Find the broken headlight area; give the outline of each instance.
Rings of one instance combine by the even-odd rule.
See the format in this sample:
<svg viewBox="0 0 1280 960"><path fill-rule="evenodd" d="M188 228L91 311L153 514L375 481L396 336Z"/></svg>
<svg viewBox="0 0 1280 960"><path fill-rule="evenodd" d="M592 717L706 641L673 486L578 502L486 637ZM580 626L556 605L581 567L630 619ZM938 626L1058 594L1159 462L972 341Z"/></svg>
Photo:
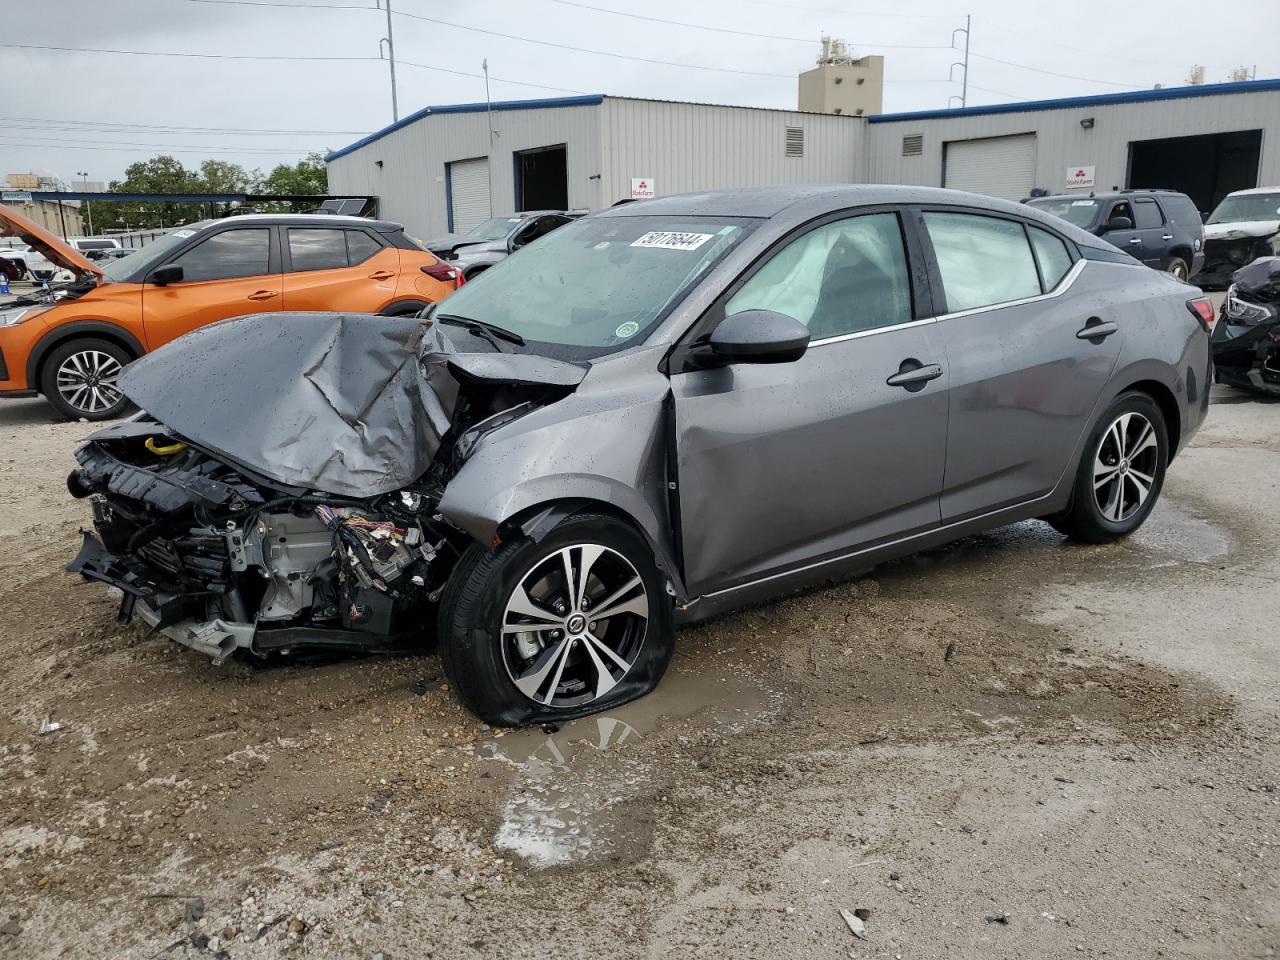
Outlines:
<svg viewBox="0 0 1280 960"><path fill-rule="evenodd" d="M67 481L74 496L92 497L95 531L85 533L81 551L68 568L88 580L107 583L121 590L120 620L135 618L220 662L240 648L258 655L303 648L363 649L420 642L432 608L458 550L457 534L432 514L436 499L426 490L405 489L363 500L329 496L267 482L193 447L155 422L140 419L97 434L76 454L81 467Z"/></svg>
<svg viewBox="0 0 1280 960"><path fill-rule="evenodd" d="M1211 339L1216 378L1218 382L1269 394L1280 394L1280 256L1259 259L1235 272Z"/></svg>

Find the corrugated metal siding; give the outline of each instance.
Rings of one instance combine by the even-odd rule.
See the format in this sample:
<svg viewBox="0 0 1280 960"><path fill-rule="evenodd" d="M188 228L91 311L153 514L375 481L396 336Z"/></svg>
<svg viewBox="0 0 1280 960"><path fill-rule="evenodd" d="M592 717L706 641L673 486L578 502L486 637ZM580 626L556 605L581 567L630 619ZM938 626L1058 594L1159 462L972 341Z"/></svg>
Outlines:
<svg viewBox="0 0 1280 960"><path fill-rule="evenodd" d="M865 123L859 118L785 111L606 97L601 109L603 207L629 195L632 177L653 177L658 196L713 189L797 183L846 183L861 180ZM804 157L786 157L786 128L797 127L804 129Z"/></svg>
<svg viewBox="0 0 1280 960"><path fill-rule="evenodd" d="M445 163L489 155L487 115L482 112L431 114L328 162L330 190L337 193L369 193L379 196L382 216L403 222L411 235L424 239L447 232ZM513 152L562 143L567 145L566 154L569 206L575 209L595 209L601 206L599 180L589 179L600 171L599 105L585 105L493 112L492 119L495 133L492 154L493 204L495 214L510 213L515 208Z"/></svg>
<svg viewBox="0 0 1280 960"><path fill-rule="evenodd" d="M943 145L946 141L1035 132L1038 138L1036 184L1054 191L1064 191L1066 169L1070 164L1095 165L1098 190L1125 185L1130 141L1256 129L1264 129L1259 183L1268 185L1280 183L1280 91L1261 91L1175 100L1102 105L1090 104L1065 109L921 119L903 118L868 125L868 182L941 186L943 174ZM902 137L914 134L923 134L923 154L917 157L902 156ZM1080 127L1080 120L1093 117L1094 128L1087 130Z"/></svg>

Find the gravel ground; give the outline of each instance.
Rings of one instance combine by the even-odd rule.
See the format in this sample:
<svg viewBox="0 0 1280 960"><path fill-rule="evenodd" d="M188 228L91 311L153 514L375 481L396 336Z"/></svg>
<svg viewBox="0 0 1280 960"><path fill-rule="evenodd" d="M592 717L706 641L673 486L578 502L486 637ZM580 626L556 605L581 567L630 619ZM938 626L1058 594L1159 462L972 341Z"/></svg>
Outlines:
<svg viewBox="0 0 1280 960"><path fill-rule="evenodd" d="M0 957L407 958L633 957L836 958L1272 957L1280 943L1280 733L1275 546L1280 529L1280 407L1218 388L1208 424L1172 468L1160 506L1130 542L1102 548L1068 544L1041 523L1023 523L878 568L868 576L682 631L673 668L657 693L613 713L549 731L490 731L454 704L431 655L215 667L194 653L114 621L115 601L61 571L90 515L63 490L71 452L89 425L55 423L39 400L0 403ZM838 910L866 910L865 939L855 938ZM63 728L37 735L46 716Z"/></svg>

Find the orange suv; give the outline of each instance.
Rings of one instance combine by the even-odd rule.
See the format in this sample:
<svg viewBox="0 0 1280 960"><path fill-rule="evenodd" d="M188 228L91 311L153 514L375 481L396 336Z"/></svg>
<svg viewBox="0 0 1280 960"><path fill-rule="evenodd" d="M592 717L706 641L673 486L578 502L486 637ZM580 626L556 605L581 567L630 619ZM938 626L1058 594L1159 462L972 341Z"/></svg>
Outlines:
<svg viewBox="0 0 1280 960"><path fill-rule="evenodd" d="M110 263L94 263L11 208L0 205L0 236L18 237L71 275L70 281L0 298L0 396L43 396L67 419L101 420L120 415L129 404L115 385L120 371L128 362L198 327L245 314L280 311L328 311L398 315L412 314L443 298L463 282L460 273L409 239L399 224L342 216L308 215L248 215L198 223L172 231L137 252Z"/></svg>

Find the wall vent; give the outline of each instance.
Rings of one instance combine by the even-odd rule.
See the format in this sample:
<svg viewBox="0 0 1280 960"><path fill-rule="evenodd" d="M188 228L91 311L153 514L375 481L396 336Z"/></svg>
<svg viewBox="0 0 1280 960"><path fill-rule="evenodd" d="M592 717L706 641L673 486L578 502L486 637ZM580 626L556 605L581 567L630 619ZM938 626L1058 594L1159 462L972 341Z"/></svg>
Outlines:
<svg viewBox="0 0 1280 960"><path fill-rule="evenodd" d="M904 136L902 140L902 156L921 156L923 153L923 136L920 134Z"/></svg>
<svg viewBox="0 0 1280 960"><path fill-rule="evenodd" d="M804 133L803 128L789 126L785 128L785 157L804 157Z"/></svg>

